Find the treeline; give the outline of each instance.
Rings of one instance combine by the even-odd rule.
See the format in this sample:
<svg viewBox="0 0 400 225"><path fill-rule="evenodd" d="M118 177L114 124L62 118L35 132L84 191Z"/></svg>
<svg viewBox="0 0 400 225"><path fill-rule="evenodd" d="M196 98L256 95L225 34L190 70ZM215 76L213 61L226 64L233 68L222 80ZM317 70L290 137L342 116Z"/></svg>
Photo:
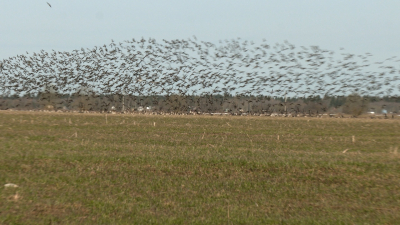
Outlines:
<svg viewBox="0 0 400 225"><path fill-rule="evenodd" d="M301 97L269 96L240 95L234 96L230 94L194 96L186 95L175 95L163 96L159 95L147 96L139 96L116 94L97 94L89 90L81 90L75 93L68 95L59 94L54 91L49 90L33 96L32 95L18 96L4 96L0 97L0 110L12 109L19 110L40 110L85 111L108 112L113 111L124 112L142 111L169 112L181 113L196 112L200 113L203 112L212 113L216 112L237 113L303 113L307 114L336 113L345 113L357 116L370 111L378 113L386 112L398 113L400 109L400 98L396 98L389 96L380 97L372 96L361 96L354 94L347 96L305 96Z"/></svg>

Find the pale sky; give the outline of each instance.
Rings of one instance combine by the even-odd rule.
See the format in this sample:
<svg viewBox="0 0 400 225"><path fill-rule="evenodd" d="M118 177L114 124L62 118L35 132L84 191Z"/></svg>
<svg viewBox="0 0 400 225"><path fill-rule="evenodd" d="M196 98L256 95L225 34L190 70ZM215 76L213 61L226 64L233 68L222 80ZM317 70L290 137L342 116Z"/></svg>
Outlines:
<svg viewBox="0 0 400 225"><path fill-rule="evenodd" d="M154 38L160 41L164 39L186 39L195 35L198 39L215 43L219 40L239 38L256 41L261 41L264 37L270 44L281 43L286 40L298 47L303 46L317 45L324 49L336 51L343 47L347 53L363 54L369 52L381 59L398 55L400 51L400 0L375 1L371 0L278 0L274 1L262 0L203 0L199 1L185 0L148 0L144 1L126 0L115 1L107 0L48 0L52 7L42 0L2 0L0 4L0 60L19 54L38 52L42 50L71 51L82 47L89 48L110 43L111 39L118 42L135 38Z"/></svg>

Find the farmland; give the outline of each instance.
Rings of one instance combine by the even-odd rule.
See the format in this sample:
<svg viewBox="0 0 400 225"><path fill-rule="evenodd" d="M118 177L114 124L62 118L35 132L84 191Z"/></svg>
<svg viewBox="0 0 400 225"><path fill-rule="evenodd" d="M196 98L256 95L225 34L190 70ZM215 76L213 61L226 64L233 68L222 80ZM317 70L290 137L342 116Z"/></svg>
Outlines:
<svg viewBox="0 0 400 225"><path fill-rule="evenodd" d="M203 116L158 116L52 113L0 111L0 224L234 224L365 224L393 224L400 220L400 151L400 119L326 118L294 118ZM13 183L19 187L3 187L8 183Z"/></svg>

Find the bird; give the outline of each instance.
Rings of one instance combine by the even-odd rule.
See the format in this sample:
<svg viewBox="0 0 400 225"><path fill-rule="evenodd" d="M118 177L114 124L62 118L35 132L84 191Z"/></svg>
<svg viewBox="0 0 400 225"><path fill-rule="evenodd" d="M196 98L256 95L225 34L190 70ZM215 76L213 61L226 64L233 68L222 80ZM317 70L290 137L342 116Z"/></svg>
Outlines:
<svg viewBox="0 0 400 225"><path fill-rule="evenodd" d="M52 7L50 3L47 2L47 4L50 6L48 7Z"/></svg>
<svg viewBox="0 0 400 225"><path fill-rule="evenodd" d="M270 112L282 110L284 99L267 95L282 96L287 93L323 96L332 93L341 94L345 92L383 93L383 90L392 90L397 79L390 77L395 67L384 63L392 63L392 58L381 63L382 71L375 73L368 71L369 64L357 62L355 54L341 54L336 62L332 57L333 51L324 50L314 46L298 50L291 44L287 42L273 46L264 43L259 45L239 39L221 42L221 47L209 42L203 42L194 37L195 40L164 40L161 44L152 39L133 39L118 43L112 40L110 44L66 52L55 51L47 52L43 50L30 55L19 55L0 61L0 90L34 95L42 93L41 99L49 104L72 104L77 101L77 96L82 95L84 101L99 101L97 105L93 103L87 105L93 110L100 110L122 100L115 100L114 95L120 96L125 92L129 101L143 101L156 102L165 111L185 111L189 104L196 104L196 108L205 111L216 111L229 106L234 112L241 103L245 107L244 101L251 104L253 112ZM294 108L295 112L308 111L310 107L316 112L325 111L328 107L321 99L305 98L303 102ZM72 97L62 103L56 99L68 94ZM270 98L259 102L257 95L261 95ZM335 102L333 107L339 107L345 102ZM358 56L365 61L370 55ZM364 67L366 71L365 76L360 72ZM50 91L51 85L42 85L56 82ZM236 101L232 95L239 96ZM168 99L164 96L176 96ZM51 97L51 92L58 93ZM43 87L48 90L43 93ZM325 66L329 68L327 73ZM28 106L33 107L35 103Z"/></svg>

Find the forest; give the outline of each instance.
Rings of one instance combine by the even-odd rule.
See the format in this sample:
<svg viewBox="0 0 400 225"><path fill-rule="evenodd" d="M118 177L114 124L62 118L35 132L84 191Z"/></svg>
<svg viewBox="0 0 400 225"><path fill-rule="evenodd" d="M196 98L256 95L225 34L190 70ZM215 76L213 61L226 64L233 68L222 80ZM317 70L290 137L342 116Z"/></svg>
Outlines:
<svg viewBox="0 0 400 225"><path fill-rule="evenodd" d="M239 95L235 96L231 94L194 96L188 95L165 95L139 96L116 94L109 95L103 94L98 94L91 90L82 89L72 94L59 94L51 88L36 95L15 96L4 96L0 97L0 110L43 110L56 111L95 112L154 112L158 113L162 112L169 113L228 113L238 115L245 113L256 114L269 114L273 113L286 114L300 114L345 113L357 116L368 112L381 113L398 113L400 109L400 98L388 96L379 97L375 96L361 96L357 94L353 94L348 96L313 96L293 97L260 95L256 96L252 95Z"/></svg>

